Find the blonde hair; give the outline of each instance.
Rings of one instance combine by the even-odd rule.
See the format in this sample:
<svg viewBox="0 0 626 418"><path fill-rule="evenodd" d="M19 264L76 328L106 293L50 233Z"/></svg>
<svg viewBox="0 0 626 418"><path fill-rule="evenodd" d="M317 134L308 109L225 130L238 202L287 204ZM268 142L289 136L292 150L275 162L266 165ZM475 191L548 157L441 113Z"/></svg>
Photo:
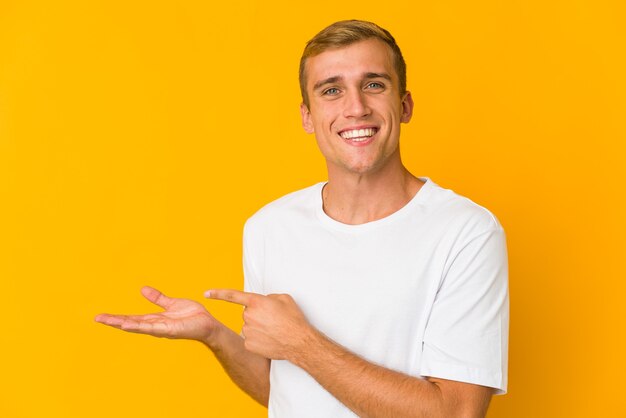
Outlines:
<svg viewBox="0 0 626 418"><path fill-rule="evenodd" d="M399 82L399 87L401 98L406 92L406 64L402 55L401 51L392 35L386 30L371 22L358 20L346 20L334 23L322 30L307 43L304 50L300 61L299 72L299 79L302 98L305 105L309 108L309 100L306 88L307 79L306 78L305 66L308 58L318 55L330 49L334 49L350 45L357 42L373 38L378 39L384 42L391 48L394 59L394 67L398 76Z"/></svg>

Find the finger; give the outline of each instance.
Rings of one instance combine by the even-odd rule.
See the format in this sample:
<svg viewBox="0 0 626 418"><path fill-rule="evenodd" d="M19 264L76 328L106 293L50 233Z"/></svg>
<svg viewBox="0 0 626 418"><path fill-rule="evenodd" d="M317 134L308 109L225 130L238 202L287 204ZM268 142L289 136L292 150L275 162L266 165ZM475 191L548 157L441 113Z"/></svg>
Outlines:
<svg viewBox="0 0 626 418"><path fill-rule="evenodd" d="M168 297L162 293L158 290L149 286L144 286L141 290L142 295L151 302L163 308L163 309L167 309L174 303L173 299Z"/></svg>
<svg viewBox="0 0 626 418"><path fill-rule="evenodd" d="M113 326L120 325L123 321L124 320L122 316L117 315L105 314L99 314L93 319L97 322L107 325Z"/></svg>
<svg viewBox="0 0 626 418"><path fill-rule="evenodd" d="M165 336L169 335L167 333L168 327L164 323L158 322L154 323L150 323L143 321L127 320L121 324L120 329L128 332L146 334L159 337Z"/></svg>
<svg viewBox="0 0 626 418"><path fill-rule="evenodd" d="M156 336L163 336L167 334L167 326L161 322L147 322L145 318L152 315L122 315L100 314L95 317L95 321L109 326L129 332L148 334Z"/></svg>
<svg viewBox="0 0 626 418"><path fill-rule="evenodd" d="M213 299L221 300L242 305L247 306L256 294L252 293L244 292L238 290L230 289L213 289L205 292L205 297Z"/></svg>
<svg viewBox="0 0 626 418"><path fill-rule="evenodd" d="M107 325L113 326L119 328L125 322L131 321L136 322L146 322L153 323L157 322L162 319L162 316L158 314L134 315L124 315L104 314L100 314L95 317L95 321Z"/></svg>

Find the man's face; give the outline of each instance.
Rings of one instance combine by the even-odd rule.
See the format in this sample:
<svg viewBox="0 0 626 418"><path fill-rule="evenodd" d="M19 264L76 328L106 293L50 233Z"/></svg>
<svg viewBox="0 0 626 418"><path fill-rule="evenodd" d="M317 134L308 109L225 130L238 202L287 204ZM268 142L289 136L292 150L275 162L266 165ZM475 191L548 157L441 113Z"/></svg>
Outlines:
<svg viewBox="0 0 626 418"><path fill-rule="evenodd" d="M345 47L329 50L308 59L305 65L309 106L301 105L302 124L307 133L315 133L319 148L327 161L329 172L341 171L345 173L366 174L375 172L391 163L400 163L399 146L400 124L410 121L413 103L409 92L400 98L398 77L394 68L392 51L385 43L377 39L368 39Z"/></svg>

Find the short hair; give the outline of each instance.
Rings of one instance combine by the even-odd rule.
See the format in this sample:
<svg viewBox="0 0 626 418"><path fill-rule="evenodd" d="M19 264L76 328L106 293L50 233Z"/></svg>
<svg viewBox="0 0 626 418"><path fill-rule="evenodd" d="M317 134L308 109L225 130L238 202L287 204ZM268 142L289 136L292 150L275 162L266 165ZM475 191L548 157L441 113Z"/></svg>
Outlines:
<svg viewBox="0 0 626 418"><path fill-rule="evenodd" d="M400 95L403 96L406 92L406 65L400 49L392 35L385 29L371 22L358 20L344 20L332 24L321 31L310 40L306 45L300 61L299 72L299 79L302 98L305 105L309 108L309 98L306 89L307 79L305 69L306 62L308 58L313 57L331 49L337 49L358 42L374 38L382 41L388 45L392 50L394 61L394 65L399 81L399 85Z"/></svg>

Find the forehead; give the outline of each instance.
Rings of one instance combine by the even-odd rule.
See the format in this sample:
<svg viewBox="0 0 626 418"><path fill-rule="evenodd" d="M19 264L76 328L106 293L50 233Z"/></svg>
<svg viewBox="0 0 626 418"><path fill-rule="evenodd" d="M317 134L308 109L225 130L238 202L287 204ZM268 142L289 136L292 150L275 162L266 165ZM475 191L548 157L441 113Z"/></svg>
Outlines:
<svg viewBox="0 0 626 418"><path fill-rule="evenodd" d="M358 42L342 47L328 50L307 59L305 66L307 78L307 91L318 81L332 77L340 77L344 79L360 78L363 74L372 73L387 73L397 82L397 76L393 63L393 52L389 46L380 40L374 38Z"/></svg>

